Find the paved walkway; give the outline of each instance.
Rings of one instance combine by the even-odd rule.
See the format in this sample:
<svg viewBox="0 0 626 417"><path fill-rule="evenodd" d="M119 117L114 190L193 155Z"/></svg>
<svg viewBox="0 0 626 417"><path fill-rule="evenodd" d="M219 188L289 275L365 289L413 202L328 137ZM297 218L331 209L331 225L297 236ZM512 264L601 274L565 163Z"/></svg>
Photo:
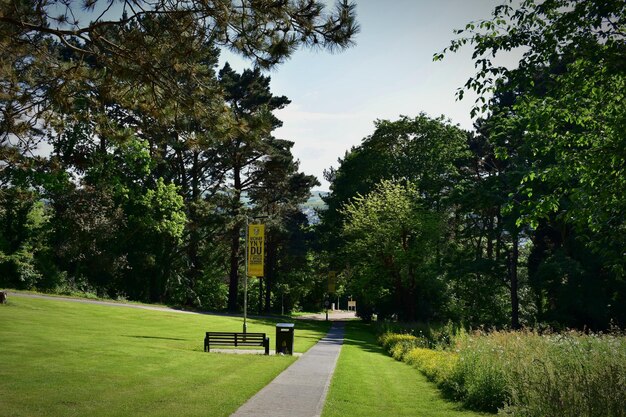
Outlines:
<svg viewBox="0 0 626 417"><path fill-rule="evenodd" d="M195 314L234 317L242 317L242 314L238 313L226 313L214 312L194 311L184 310L177 308L173 308L165 306L159 306L135 303L127 302L105 301L80 298L75 298L53 295L35 294L20 292L13 292L9 291L9 297L19 297L43 299L81 303L116 307L129 308L175 313L186 314ZM278 316L261 316L254 314L248 314L249 318L259 319L268 318L275 318Z"/></svg>
<svg viewBox="0 0 626 417"><path fill-rule="evenodd" d="M357 318L355 311L335 310L329 310L328 315L328 321L337 321L356 320ZM326 320L326 314L322 312L322 313L309 314L300 316L295 319L313 320L322 321Z"/></svg>
<svg viewBox="0 0 626 417"><path fill-rule="evenodd" d="M344 338L344 323L336 322L326 336L283 372L236 411L231 417L317 417L321 415L330 383Z"/></svg>
<svg viewBox="0 0 626 417"><path fill-rule="evenodd" d="M76 302L76 303L100 305L108 306L140 309L156 311L170 312L186 314L214 314L212 313L207 313L188 311L167 307L163 307L141 304L128 303L111 301L93 300L90 299L76 298L52 295L36 294L17 292L9 292L9 297L19 297L30 298L45 299L57 301ZM227 314L222 314L216 313L216 315L225 315Z"/></svg>
<svg viewBox="0 0 626 417"><path fill-rule="evenodd" d="M261 349L248 349L226 348L213 348L209 351L212 353L235 354L236 355L265 355L265 351ZM298 357L303 356L303 353L298 352L294 352L292 356ZM269 355L272 356L276 354L275 350L271 349L269 351Z"/></svg>
<svg viewBox="0 0 626 417"><path fill-rule="evenodd" d="M225 313L213 312L191 311L176 309L165 306L158 306L135 303L128 303L112 301L95 300L79 298L74 298L54 295L36 294L21 292L16 292L8 291L9 298L14 296L19 297L45 299L60 301L74 302L78 303L130 308L186 314L198 314L237 317L243 316L238 313ZM329 311L328 317L329 321L340 321L356 319L355 311ZM325 313L318 313L292 318L298 320L325 320ZM253 318L275 318L279 316L260 316L255 314L251 315L249 313L248 317Z"/></svg>

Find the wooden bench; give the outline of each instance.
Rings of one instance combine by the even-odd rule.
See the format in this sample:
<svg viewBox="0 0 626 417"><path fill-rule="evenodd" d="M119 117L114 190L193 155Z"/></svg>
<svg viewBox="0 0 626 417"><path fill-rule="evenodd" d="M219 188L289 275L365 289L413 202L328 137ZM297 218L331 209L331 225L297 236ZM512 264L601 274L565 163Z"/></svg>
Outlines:
<svg viewBox="0 0 626 417"><path fill-rule="evenodd" d="M233 346L237 347L242 346L261 346L265 348L265 354L269 355L270 340L265 333L248 333L226 332L207 332L204 341L204 352L210 352L210 346Z"/></svg>

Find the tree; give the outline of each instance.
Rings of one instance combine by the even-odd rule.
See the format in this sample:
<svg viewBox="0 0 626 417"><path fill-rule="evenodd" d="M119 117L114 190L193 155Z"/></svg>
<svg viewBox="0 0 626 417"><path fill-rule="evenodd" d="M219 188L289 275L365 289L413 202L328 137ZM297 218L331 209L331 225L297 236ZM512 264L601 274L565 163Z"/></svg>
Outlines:
<svg viewBox="0 0 626 417"><path fill-rule="evenodd" d="M348 240L347 251L353 270L354 285L358 292L361 303L374 307L381 317L395 315L404 320L427 320L437 315L442 295L442 283L438 278L436 248L443 232L441 216L428 208L415 186L409 182L405 185L383 180L366 196L357 196L343 209L346 219L343 232Z"/></svg>
<svg viewBox="0 0 626 417"><path fill-rule="evenodd" d="M454 188L452 202L454 206L454 249L449 255L447 267L463 319L469 324L483 324L504 325L507 320L514 329L520 326L520 307L519 296L521 284L518 273L521 268L520 246L526 239L528 230L515 223L519 212L508 207L511 199L522 200L517 194L517 185L528 169L526 148L520 145L520 134L511 130L507 136L495 135L498 117L510 111L510 95L503 95L498 98L497 106L493 106L494 113L490 118L478 120L475 124L476 131L468 140L471 157L464 162L462 179ZM495 149L507 149L507 158L500 158Z"/></svg>
<svg viewBox="0 0 626 417"><path fill-rule="evenodd" d="M623 98L626 6L620 1L551 0L539 3L529 0L514 8L510 2L495 8L492 19L469 23L447 50L434 56L440 60L447 51L455 51L468 43L473 45L477 73L464 85L480 94L473 112L488 111L490 138L496 157L503 161L517 161L515 165L522 168L516 175L507 175L510 180L509 197L504 209L517 225L528 230L534 245L529 258L529 283L537 294L538 318L577 326L607 327L610 319L623 321L624 314L613 307L615 301L623 298L624 259L623 255L626 202L622 195L626 179L623 168L626 159L623 127L625 122ZM492 57L503 51L518 51L521 57L516 68L510 69L495 65ZM593 308L582 307L575 299L583 299ZM507 95L511 98L505 107L501 107L501 99ZM592 263L588 250L596 254ZM459 89L458 97L462 98L464 89Z"/></svg>
<svg viewBox="0 0 626 417"><path fill-rule="evenodd" d="M343 221L342 206L357 194L366 195L382 180L403 180L412 182L424 197L424 204L437 211L445 211L446 201L454 185L459 179L459 163L467 157L466 132L453 125L443 117L431 118L422 113L414 118L403 116L397 121L376 120L374 133L362 140L362 144L351 149L340 162L340 167L325 172L326 178L331 184L331 195L325 199L329 209L322 213L321 234L331 237L329 244L341 242L341 237L336 235ZM328 246L329 250L336 251L340 247ZM334 269L341 266L335 264Z"/></svg>
<svg viewBox="0 0 626 417"><path fill-rule="evenodd" d="M342 49L350 46L359 28L355 21L355 6L345 0L337 4L334 11L327 13L323 4L314 0L274 2L221 0L216 2L167 0L149 1L123 1L118 8L116 3L108 1L69 2L56 0L47 0L36 3L24 0L9 0L0 4L0 36L3 40L3 63L0 67L0 80L3 90L3 136L9 133L21 136L27 131L35 135L53 99L58 101L71 100L71 90L78 85L90 85L94 80L109 76L140 79L155 92L155 99L159 99L159 89L183 101L190 91L177 83L177 75L163 69L174 69L174 73L186 72L192 75L199 69L194 63L187 63L186 56L194 54L194 46L198 42L226 47L252 60L257 66L269 68L285 60L300 46L329 49ZM54 45L61 45L71 50L76 58L68 63ZM102 64L99 71L88 70L90 59ZM121 28L128 29L123 39L118 36ZM137 86L128 84L126 93ZM157 29L153 23L160 22Z"/></svg>
<svg viewBox="0 0 626 417"><path fill-rule="evenodd" d="M210 3L195 1L160 0L156 2L142 1L123 1L121 10L108 1L93 1L79 5L75 3L49 0L35 4L19 0L4 2L0 21L6 34L24 41L37 35L47 35L76 50L89 55L111 55L123 66L134 60L139 67L150 60L148 50L134 49L116 42L110 35L109 28L142 22L144 18L165 17L171 22L184 20L188 26L187 31L206 41L231 48L256 61L256 64L267 67L281 62L287 58L300 46L330 48L343 48L350 45L352 36L359 30L355 20L354 5L346 1L337 3L334 12L327 13L323 4L314 0L274 2L222 1Z"/></svg>
<svg viewBox="0 0 626 417"><path fill-rule="evenodd" d="M41 284L44 279L52 280L56 277L44 277L38 261L49 249L46 231L49 218L43 203L36 201L36 193L17 187L0 191L0 285L8 287L23 288L31 288Z"/></svg>
<svg viewBox="0 0 626 417"><path fill-rule="evenodd" d="M518 194L527 197L521 206L519 222L537 226L540 220L556 215L575 226L580 235L586 235L589 247L606 259L606 266L612 268L620 276L624 275L623 239L626 214L625 201L622 197L626 179L623 170L626 146L622 132L625 122L624 102L622 92L625 84L624 55L626 51L624 23L626 15L626 6L619 0L586 1L578 0L554 0L538 3L533 0L524 0L517 9L507 3L494 9L493 19L469 23L459 34L469 31L469 35L453 41L448 49L454 52L467 43L473 45L477 72L464 86L478 92L482 111L489 108L487 93L508 90L519 96L509 117L499 124L503 132L512 129L523 132L523 140L534 156L530 168L518 185ZM491 58L499 52L521 50L522 54L516 69L508 69L494 64ZM446 50L434 57L441 60ZM566 207L564 201L572 201Z"/></svg>
<svg viewBox="0 0 626 417"><path fill-rule="evenodd" d="M282 122L273 115L271 111L285 107L290 101L284 96L274 96L270 91L270 77L263 76L258 68L251 70L244 70L241 75L234 71L227 62L219 74L220 82L224 89L226 101L229 105L236 127L234 133L217 145L217 154L219 158L215 160L215 176L221 179L220 183L224 185L230 200L227 208L229 217L230 260L229 277L229 310L235 311L237 307L237 298L239 286L240 236L246 209L242 198L245 193L252 193L257 188L262 187L264 181L271 182L269 176L276 175L276 171L266 170L271 161L277 161L284 152L285 142L277 140L271 135L272 131L281 126ZM287 172L281 171L282 176Z"/></svg>
<svg viewBox="0 0 626 417"><path fill-rule="evenodd" d="M263 281L265 285L265 312L271 312L272 294L280 276L284 290L287 285L293 284L288 278L295 271L311 272L308 269L308 220L299 207L311 196L311 189L319 183L315 177L298 171L299 163L290 152L294 142L274 139L272 154L256 163L258 171L263 173L255 187L250 190L249 197L257 212L268 216L266 223L266 249L265 276L259 282L260 291L259 312L263 305Z"/></svg>

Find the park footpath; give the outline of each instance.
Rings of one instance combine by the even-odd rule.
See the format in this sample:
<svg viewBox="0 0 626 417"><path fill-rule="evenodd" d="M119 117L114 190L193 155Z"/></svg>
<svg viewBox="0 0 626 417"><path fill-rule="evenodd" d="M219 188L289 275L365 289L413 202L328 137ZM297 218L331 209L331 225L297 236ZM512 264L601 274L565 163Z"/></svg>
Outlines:
<svg viewBox="0 0 626 417"><path fill-rule="evenodd" d="M237 410L231 417L317 417L321 415L330 383L333 375L344 337L344 322L334 322L328 334L305 353L301 357Z"/></svg>

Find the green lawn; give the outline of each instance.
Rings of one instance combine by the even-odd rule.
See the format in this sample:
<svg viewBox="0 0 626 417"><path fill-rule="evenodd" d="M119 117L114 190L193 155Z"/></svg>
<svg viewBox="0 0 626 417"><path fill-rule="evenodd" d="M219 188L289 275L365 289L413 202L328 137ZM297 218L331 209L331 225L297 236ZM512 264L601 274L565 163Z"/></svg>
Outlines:
<svg viewBox="0 0 626 417"><path fill-rule="evenodd" d="M258 355L234 355L203 352L204 331L241 331L242 318L205 315L195 315L83 304L64 301L24 298L13 296L7 305L0 305L0 408L3 417L28 416L228 416L249 398L293 362L295 358ZM309 348L326 333L329 324L322 322L297 322L294 350L302 352ZM275 321L250 319L247 331L268 333L274 343Z"/></svg>
<svg viewBox="0 0 626 417"><path fill-rule="evenodd" d="M459 404L444 400L435 386L415 369L386 355L376 343L375 338L366 324L351 322L346 325L346 336L331 385L322 417L379 417L388 416L399 417L403 416L446 417L473 417L487 415L463 410Z"/></svg>

